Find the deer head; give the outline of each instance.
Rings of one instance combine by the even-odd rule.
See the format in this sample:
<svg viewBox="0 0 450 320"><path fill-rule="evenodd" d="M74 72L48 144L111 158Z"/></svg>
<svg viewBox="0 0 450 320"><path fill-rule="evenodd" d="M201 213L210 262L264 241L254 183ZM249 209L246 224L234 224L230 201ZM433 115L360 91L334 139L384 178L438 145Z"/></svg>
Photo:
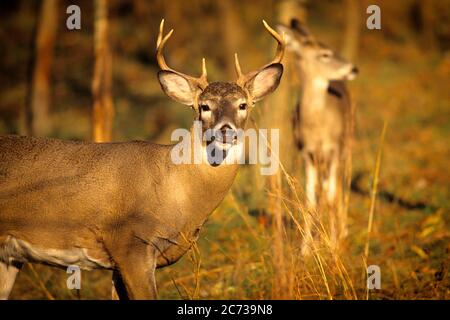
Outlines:
<svg viewBox="0 0 450 320"><path fill-rule="evenodd" d="M350 62L342 58L329 48L315 39L307 27L296 19L292 19L289 27L282 25L276 27L279 32L284 32L286 40L286 47L288 51L294 53L297 58L298 64L307 77L321 79L324 81L343 80L353 80L358 73L358 69Z"/></svg>
<svg viewBox="0 0 450 320"><path fill-rule="evenodd" d="M266 29L278 43L277 50L273 60L257 70L244 74L241 70L237 54L235 54L235 66L238 79L234 82L216 82L208 83L205 59L202 60L202 72L199 78L193 77L171 69L166 63L162 52L165 44L172 34L173 29L163 37L164 20L162 20L157 42L156 57L161 70L158 74L159 81L165 94L173 99L194 109L196 120L202 121L202 131L210 130L221 132L218 139L214 140L216 147L222 150L226 150L236 144L236 130L244 129L254 104L275 90L279 84L283 71L283 67L281 63L284 51L284 39L264 21L263 22Z"/></svg>

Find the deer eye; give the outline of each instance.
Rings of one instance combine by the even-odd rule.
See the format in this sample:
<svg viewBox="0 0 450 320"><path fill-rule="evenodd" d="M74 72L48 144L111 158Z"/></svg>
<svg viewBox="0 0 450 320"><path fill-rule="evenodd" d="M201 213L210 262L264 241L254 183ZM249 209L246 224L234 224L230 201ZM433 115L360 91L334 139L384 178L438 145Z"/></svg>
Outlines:
<svg viewBox="0 0 450 320"><path fill-rule="evenodd" d="M331 56L331 53L327 52L325 52L321 54L320 58L321 58L325 61L326 61L330 60Z"/></svg>
<svg viewBox="0 0 450 320"><path fill-rule="evenodd" d="M242 103L239 105L239 109L242 110L246 110L247 106L247 104L246 103Z"/></svg>
<svg viewBox="0 0 450 320"><path fill-rule="evenodd" d="M209 111L211 110L209 106L207 104L203 104L200 106L202 111L207 112L205 111Z"/></svg>

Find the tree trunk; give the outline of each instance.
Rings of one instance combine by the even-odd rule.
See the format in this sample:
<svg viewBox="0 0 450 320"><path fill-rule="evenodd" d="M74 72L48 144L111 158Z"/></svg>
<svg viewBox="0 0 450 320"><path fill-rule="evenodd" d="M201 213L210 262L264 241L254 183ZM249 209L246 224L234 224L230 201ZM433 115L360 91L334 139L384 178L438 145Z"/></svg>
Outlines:
<svg viewBox="0 0 450 320"><path fill-rule="evenodd" d="M284 0L280 1L278 13L278 18L279 22L289 26L292 18L295 18L305 24L307 23L307 13L306 6L307 0Z"/></svg>
<svg viewBox="0 0 450 320"><path fill-rule="evenodd" d="M362 9L360 5L359 0L345 0L346 21L345 38L343 52L343 56L353 62L357 57L358 50L359 44L360 31L361 21L361 11Z"/></svg>
<svg viewBox="0 0 450 320"><path fill-rule="evenodd" d="M109 46L108 37L108 2L105 0L95 0L95 13L94 34L95 66L92 84L93 104L92 137L95 142L104 142L111 141L112 137L112 132L114 113L113 103L111 94L112 90L112 58Z"/></svg>
<svg viewBox="0 0 450 320"><path fill-rule="evenodd" d="M243 30L240 26L240 19L236 12L235 3L230 0L219 0L219 6L221 13L221 17L222 21L221 23L224 45L224 52L223 58L225 62L225 66L226 76L228 81L234 80L236 76L235 72L234 63L234 55L237 51L240 46L242 35Z"/></svg>
<svg viewBox="0 0 450 320"><path fill-rule="evenodd" d="M285 196L289 192L283 183L281 168L276 173L268 178L269 189L271 194L268 205L269 212L272 217L273 225L272 233L273 239L273 244L272 249L274 269L274 278L272 290L272 298L279 299L285 299L292 298L293 294L286 258L287 248L285 244L287 241L285 234L285 227L283 219L284 213L282 202L282 196ZM292 168L292 158L296 156L293 146L293 134L291 122L291 114L294 103L292 74L293 64L292 60L286 51L285 56L283 60L284 74L279 87L271 98L270 103L265 105L270 107L265 109L263 123L266 128L280 129L279 154L280 163L290 172ZM305 1L293 0L286 0L278 2L278 22L289 26L291 19L296 18L302 21L306 20L306 12L304 6ZM275 142L271 140L271 145ZM276 112L274 108L276 105Z"/></svg>
<svg viewBox="0 0 450 320"><path fill-rule="evenodd" d="M42 3L37 28L34 60L32 68L32 76L30 97L28 100L27 115L25 115L26 121L26 133L36 136L45 136L50 132L51 126L49 116L50 92L51 66L53 59L54 43L57 27L57 20L58 0L44 0Z"/></svg>
<svg viewBox="0 0 450 320"><path fill-rule="evenodd" d="M432 1L419 1L419 5L421 25L421 35L420 35L423 46L427 48L435 48L436 44L436 37L434 31L435 24L437 23L435 19L436 15L435 10L436 3Z"/></svg>

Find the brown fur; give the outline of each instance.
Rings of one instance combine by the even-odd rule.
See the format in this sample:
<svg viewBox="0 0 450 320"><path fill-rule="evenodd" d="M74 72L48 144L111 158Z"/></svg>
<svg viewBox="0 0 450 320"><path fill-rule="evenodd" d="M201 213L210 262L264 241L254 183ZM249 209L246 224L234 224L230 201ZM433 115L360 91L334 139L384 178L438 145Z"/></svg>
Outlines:
<svg viewBox="0 0 450 320"><path fill-rule="evenodd" d="M110 264L110 268L122 270L140 267L140 275L154 263L158 267L174 263L185 253L197 238L201 227L208 216L222 200L232 183L238 166L174 165L170 159L171 146L159 145L145 142L107 143L102 144L27 137L5 136L0 139L0 261L7 264L12 260L20 262L33 261L32 257L22 256L5 252L6 240L12 237L40 247L64 250L78 248L87 248L89 256ZM150 291L145 281L140 281L135 297L149 297Z"/></svg>

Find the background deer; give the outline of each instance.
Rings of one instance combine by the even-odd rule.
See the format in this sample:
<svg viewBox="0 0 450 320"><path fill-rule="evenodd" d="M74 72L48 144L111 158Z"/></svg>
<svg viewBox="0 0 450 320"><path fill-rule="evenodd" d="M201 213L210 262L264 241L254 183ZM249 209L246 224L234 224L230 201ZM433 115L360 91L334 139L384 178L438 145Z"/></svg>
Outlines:
<svg viewBox="0 0 450 320"><path fill-rule="evenodd" d="M325 194L328 204L334 205L337 199L339 186L341 180L340 165L343 159L343 150L346 143L346 132L349 121L351 102L344 80L352 80L358 72L354 65L340 57L333 51L315 39L304 25L294 18L289 27L280 25L276 28L286 34L286 49L294 54L296 70L300 76L301 86L299 96L293 119L294 136L296 144L301 151L305 165L306 177L306 196L309 207L315 211L322 190ZM337 234L344 236L346 232L346 224L345 217L339 217L340 232L336 230L335 214L331 214L330 219L332 239L336 240ZM310 219L305 219L306 224L305 229L308 235L311 231ZM304 246L304 251L308 247Z"/></svg>
<svg viewBox="0 0 450 320"><path fill-rule="evenodd" d="M113 296L136 299L156 298L155 269L174 263L189 249L207 218L223 199L232 185L238 168L237 164L223 164L174 165L170 156L173 145L160 145L147 142L103 143L74 142L42 138L3 136L0 140L0 298L7 298L22 264L28 261L62 267L77 265L85 269L101 268L113 270L114 285ZM235 83L223 82L208 83L204 59L201 77L195 78L169 68L164 59L162 51L173 30L164 37L162 20L157 45L157 61L162 70L157 74L164 93L180 103L193 107L196 120L201 120L204 130L211 129L223 131L244 128L255 103L276 89L281 79L283 68L280 62L284 51L283 39L264 22L265 27L278 43L276 56L270 63L256 71L243 75L236 55L235 60L238 79ZM238 147L235 139L213 140L218 149L226 153ZM200 152L204 153L206 149L203 141Z"/></svg>

